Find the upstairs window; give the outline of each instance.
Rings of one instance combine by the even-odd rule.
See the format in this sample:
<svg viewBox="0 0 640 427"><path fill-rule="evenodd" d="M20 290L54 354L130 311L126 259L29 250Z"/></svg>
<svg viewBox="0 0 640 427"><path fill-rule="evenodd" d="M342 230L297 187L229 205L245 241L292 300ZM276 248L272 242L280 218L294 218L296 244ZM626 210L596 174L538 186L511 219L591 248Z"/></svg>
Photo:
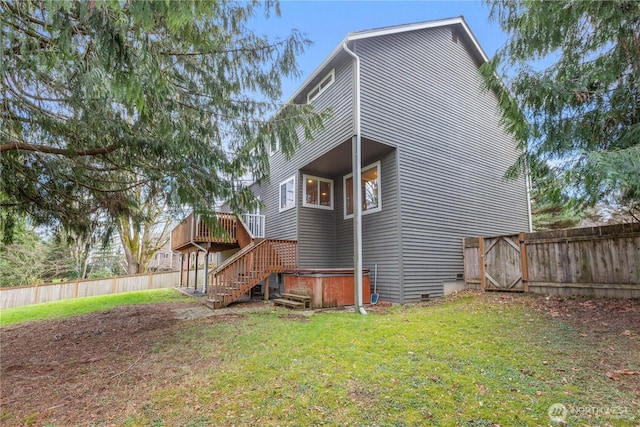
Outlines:
<svg viewBox="0 0 640 427"><path fill-rule="evenodd" d="M269 151L270 155L273 155L280 150L280 142L278 137L276 137L272 139L269 145Z"/></svg>
<svg viewBox="0 0 640 427"><path fill-rule="evenodd" d="M335 69L332 69L314 88L310 90L307 96L307 103L309 103L316 99L319 95L325 91L335 80Z"/></svg>
<svg viewBox="0 0 640 427"><path fill-rule="evenodd" d="M295 175L282 182L279 187L280 191L280 198L279 211L282 212L295 207Z"/></svg>
<svg viewBox="0 0 640 427"><path fill-rule="evenodd" d="M331 210L333 209L333 180L307 175L303 175L304 182L303 189L303 206Z"/></svg>
<svg viewBox="0 0 640 427"><path fill-rule="evenodd" d="M362 196L362 214L367 214L380 211L381 207L380 169L380 161L362 168L361 173L361 183L360 187ZM344 215L345 219L353 218L353 173L345 176L343 180L344 192L344 207L345 205Z"/></svg>

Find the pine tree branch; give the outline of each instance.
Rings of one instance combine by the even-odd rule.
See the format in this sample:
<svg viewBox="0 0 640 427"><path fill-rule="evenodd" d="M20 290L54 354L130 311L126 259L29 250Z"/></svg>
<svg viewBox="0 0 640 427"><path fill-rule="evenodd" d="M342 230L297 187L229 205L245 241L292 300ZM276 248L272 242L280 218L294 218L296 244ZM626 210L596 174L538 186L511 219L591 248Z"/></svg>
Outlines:
<svg viewBox="0 0 640 427"><path fill-rule="evenodd" d="M0 153L8 151L31 151L49 154L61 155L70 157L79 156L93 156L110 153L118 149L119 145L112 145L105 147L84 150L62 149L48 146L15 141L13 141L8 143L0 145Z"/></svg>
<svg viewBox="0 0 640 427"><path fill-rule="evenodd" d="M180 51L166 51L160 52L161 55L170 56L194 56L213 55L218 54L241 53L247 53L265 51L265 50L270 51L278 47L286 44L289 40L286 39L262 46L240 47L241 48L228 49L205 51L188 52Z"/></svg>

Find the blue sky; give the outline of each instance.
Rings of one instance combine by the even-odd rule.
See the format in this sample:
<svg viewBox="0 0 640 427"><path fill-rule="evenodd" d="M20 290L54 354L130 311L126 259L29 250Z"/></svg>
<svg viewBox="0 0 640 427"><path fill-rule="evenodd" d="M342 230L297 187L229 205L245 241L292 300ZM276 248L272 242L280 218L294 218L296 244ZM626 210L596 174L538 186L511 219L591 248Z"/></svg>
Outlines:
<svg viewBox="0 0 640 427"><path fill-rule="evenodd" d="M299 86L350 32L388 26L455 17L463 15L485 52L490 58L506 41L506 36L495 22L488 22L489 8L479 1L325 1L281 0L282 17L272 16L266 20L259 19L253 26L257 33L271 36L286 35L293 29L299 30L314 42L298 59L302 74L301 78L285 80L283 87L283 101L287 100Z"/></svg>

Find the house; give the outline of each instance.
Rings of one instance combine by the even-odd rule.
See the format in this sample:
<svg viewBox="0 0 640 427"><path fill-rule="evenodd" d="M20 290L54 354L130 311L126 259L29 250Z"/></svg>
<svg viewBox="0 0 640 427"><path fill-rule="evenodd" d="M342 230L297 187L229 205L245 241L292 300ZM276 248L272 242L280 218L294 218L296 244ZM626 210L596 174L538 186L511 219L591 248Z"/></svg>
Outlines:
<svg viewBox="0 0 640 427"><path fill-rule="evenodd" d="M168 241L167 244L160 249L156 253L150 261L147 268L151 271L173 271L178 269L180 265L180 255L172 251Z"/></svg>
<svg viewBox="0 0 640 427"><path fill-rule="evenodd" d="M276 147L272 147L270 183L254 187L254 192L264 204L260 221L265 241L279 241L291 246L280 253L299 269L323 269L354 268L354 204L352 156L352 143L359 132L361 148L362 266L371 271L378 270L374 280L381 299L401 303L442 296L446 286L463 280L462 238L467 236L508 234L530 229L530 217L527 187L524 179L505 181L502 176L519 154L514 140L501 128L496 93L484 91L479 67L488 59L462 17L350 33L311 75L293 95L292 101L301 104L312 102L317 109L331 108L333 113L312 141L301 138L301 146L289 161ZM231 227L239 240L247 221L238 219ZM292 267L276 266L259 277L264 278ZM229 246L207 243L205 250L229 250ZM196 232L201 224L192 218L190 225L182 225ZM229 262L242 258L243 247Z"/></svg>

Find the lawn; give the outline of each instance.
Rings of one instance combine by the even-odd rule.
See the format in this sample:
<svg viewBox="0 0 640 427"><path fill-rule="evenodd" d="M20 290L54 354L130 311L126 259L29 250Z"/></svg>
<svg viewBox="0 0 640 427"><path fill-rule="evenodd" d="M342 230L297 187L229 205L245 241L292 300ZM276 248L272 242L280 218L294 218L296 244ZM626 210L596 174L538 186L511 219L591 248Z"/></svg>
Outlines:
<svg viewBox="0 0 640 427"><path fill-rule="evenodd" d="M82 314L111 309L118 306L183 301L184 297L174 289L160 289L158 290L129 292L117 294L65 300L31 305L0 310L0 326L6 326L19 323L46 319L70 317Z"/></svg>
<svg viewBox="0 0 640 427"><path fill-rule="evenodd" d="M638 324L606 326L584 330L574 317L539 308L545 301L539 297L472 294L426 305L383 308L363 317L352 313L319 313L308 316L266 306L254 312L221 315L177 322L164 326L154 339L135 344L137 330L121 337L135 342L115 356L86 364L76 361L79 370L73 381L86 381L104 391L88 397L90 402L65 403L65 392L60 393L63 409L23 411L18 402L3 406L2 420L35 425L69 425L188 426L254 425L411 426L415 425L508 426L550 426L549 407L562 403L569 425L638 426L640 361ZM60 388L79 391L77 382ZM16 396L16 400L28 401L28 396Z"/></svg>

